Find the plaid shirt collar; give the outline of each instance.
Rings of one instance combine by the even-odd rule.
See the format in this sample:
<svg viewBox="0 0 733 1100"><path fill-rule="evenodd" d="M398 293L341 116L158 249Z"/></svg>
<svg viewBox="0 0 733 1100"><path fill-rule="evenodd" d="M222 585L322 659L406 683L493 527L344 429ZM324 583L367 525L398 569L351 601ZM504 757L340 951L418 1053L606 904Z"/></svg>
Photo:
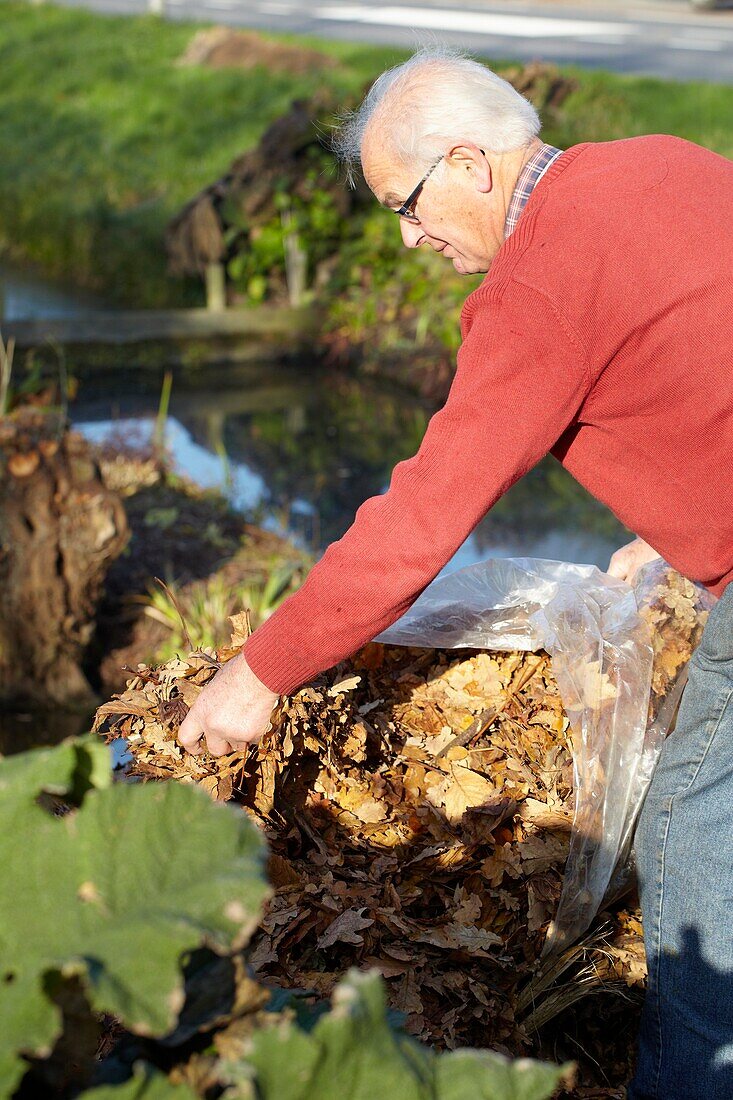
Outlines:
<svg viewBox="0 0 733 1100"><path fill-rule="evenodd" d="M534 188L550 166L564 151L545 143L541 147L526 163L519 176L509 204L504 231L504 239L508 238L514 230Z"/></svg>

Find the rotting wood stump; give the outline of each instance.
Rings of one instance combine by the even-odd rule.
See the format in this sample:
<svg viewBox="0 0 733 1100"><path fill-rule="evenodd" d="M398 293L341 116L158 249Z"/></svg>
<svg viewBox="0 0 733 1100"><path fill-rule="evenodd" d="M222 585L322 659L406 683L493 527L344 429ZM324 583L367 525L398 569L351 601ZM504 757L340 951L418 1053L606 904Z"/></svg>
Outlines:
<svg viewBox="0 0 733 1100"><path fill-rule="evenodd" d="M91 703L94 695L83 670L84 652L93 631L96 612L108 568L124 547L129 531L121 499L105 487L89 445L55 412L25 407L0 421L0 700L19 705L60 704L77 706Z"/></svg>

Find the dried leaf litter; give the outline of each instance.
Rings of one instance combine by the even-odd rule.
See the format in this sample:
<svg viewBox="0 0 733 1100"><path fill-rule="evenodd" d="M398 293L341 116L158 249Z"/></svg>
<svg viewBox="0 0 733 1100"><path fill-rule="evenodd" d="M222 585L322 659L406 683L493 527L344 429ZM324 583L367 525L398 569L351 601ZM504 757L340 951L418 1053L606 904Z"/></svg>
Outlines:
<svg viewBox="0 0 733 1100"><path fill-rule="evenodd" d="M538 980L540 951L560 894L573 810L571 734L547 653L418 649L371 644L277 705L271 732L244 755L190 757L176 742L176 730L203 687L246 639L246 615L234 617L232 644L217 651L199 651L158 668L139 667L124 693L99 709L94 727L108 739L127 738L136 777L198 783L215 799L237 801L263 828L271 845L270 872L275 890L253 942L250 962L261 981L327 994L347 966L376 966L385 977L392 1006L404 1012L410 1032L439 1046L481 1045L516 1054L530 1050L531 1031L553 1014L550 995L527 997L527 987ZM695 586L670 569L654 589L644 614L653 629L655 657L650 716L654 715L700 639L706 615ZM639 912L631 907L609 914L602 938L576 957L588 989L641 987L646 979ZM582 994L579 984L558 1000L558 1009Z"/></svg>

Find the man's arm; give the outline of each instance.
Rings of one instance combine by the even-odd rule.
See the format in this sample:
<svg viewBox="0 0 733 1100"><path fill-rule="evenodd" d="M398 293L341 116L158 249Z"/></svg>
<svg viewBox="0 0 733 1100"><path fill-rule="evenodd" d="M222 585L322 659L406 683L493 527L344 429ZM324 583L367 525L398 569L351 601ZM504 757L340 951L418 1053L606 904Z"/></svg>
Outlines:
<svg viewBox="0 0 733 1100"><path fill-rule="evenodd" d="M365 501L345 535L327 549L302 586L248 639L226 685L234 700L228 711L249 710L262 695L251 687L253 675L270 695L290 693L314 675L342 660L399 618L440 571L498 498L541 459L574 419L590 387L583 353L568 327L541 292L513 282L499 301L480 301L458 355L457 372L444 407L432 417L417 455L395 466L388 492ZM237 730L235 719L225 730L207 706L221 672L200 697L181 730L181 740L207 732L206 722L216 722L216 737L230 745L260 737L266 723L254 720Z"/></svg>

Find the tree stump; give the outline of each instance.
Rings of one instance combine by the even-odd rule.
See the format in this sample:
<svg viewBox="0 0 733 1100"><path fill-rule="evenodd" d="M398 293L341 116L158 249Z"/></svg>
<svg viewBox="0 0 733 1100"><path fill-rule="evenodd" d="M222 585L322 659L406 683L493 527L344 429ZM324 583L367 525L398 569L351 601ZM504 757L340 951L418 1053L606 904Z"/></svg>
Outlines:
<svg viewBox="0 0 733 1100"><path fill-rule="evenodd" d="M107 569L124 547L129 530L121 499L105 487L89 445L57 413L26 407L0 420L0 700L19 705L90 705L95 696L83 670L84 651L90 640Z"/></svg>

